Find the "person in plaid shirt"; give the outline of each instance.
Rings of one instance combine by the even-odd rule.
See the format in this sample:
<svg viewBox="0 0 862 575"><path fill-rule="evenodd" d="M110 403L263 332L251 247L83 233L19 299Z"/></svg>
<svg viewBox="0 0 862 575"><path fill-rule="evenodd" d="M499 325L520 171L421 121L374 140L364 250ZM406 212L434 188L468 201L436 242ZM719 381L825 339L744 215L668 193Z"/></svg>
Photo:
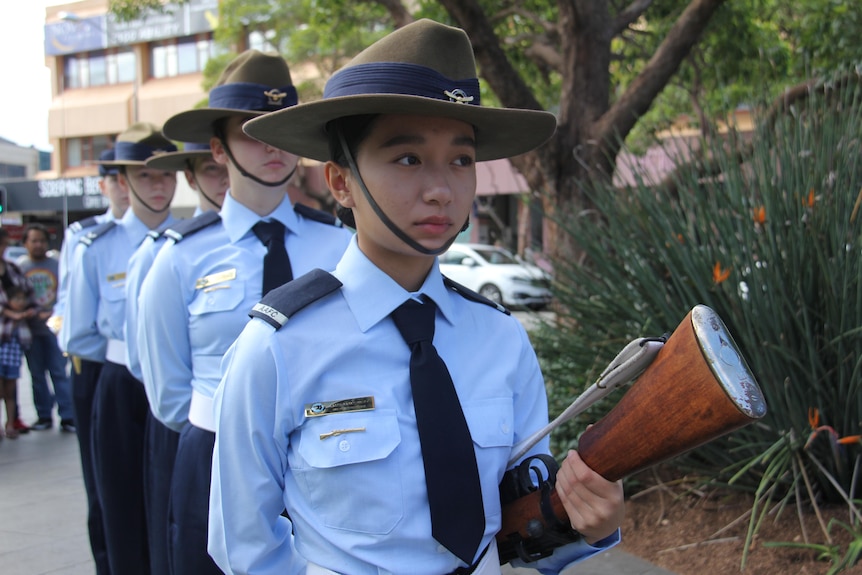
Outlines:
<svg viewBox="0 0 862 575"><path fill-rule="evenodd" d="M0 336L0 380L2 384L2 398L4 399L7 418L5 430L6 438L17 439L19 432L14 426L17 408L17 383L20 373L22 350L28 347L31 341L31 334L26 320L35 314L35 306L32 300L32 290L25 281L23 284L13 284L7 289L0 290ZM7 262L7 267L15 264Z"/></svg>

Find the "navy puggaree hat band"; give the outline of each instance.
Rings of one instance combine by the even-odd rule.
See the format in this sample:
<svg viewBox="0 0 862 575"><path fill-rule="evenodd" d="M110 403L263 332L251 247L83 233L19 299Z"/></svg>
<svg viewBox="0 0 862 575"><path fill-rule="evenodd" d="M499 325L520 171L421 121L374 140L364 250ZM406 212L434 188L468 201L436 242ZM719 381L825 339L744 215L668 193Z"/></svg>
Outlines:
<svg viewBox="0 0 862 575"><path fill-rule="evenodd" d="M365 94L377 95L384 94L392 94L424 97L473 105L480 105L479 79L453 80L446 77L432 69L414 64L387 62L363 64L342 69L330 78L325 87L324 99Z"/></svg>
<svg viewBox="0 0 862 575"><path fill-rule="evenodd" d="M193 152L204 151L211 152L210 143L199 143L189 142L184 145L183 151L188 152Z"/></svg>
<svg viewBox="0 0 862 575"><path fill-rule="evenodd" d="M296 90L293 86L286 86L279 88L253 83L232 83L215 87L210 91L208 107L217 108L256 111L274 111L297 105L298 101Z"/></svg>
<svg viewBox="0 0 862 575"><path fill-rule="evenodd" d="M135 161L133 162L145 161L157 152L177 152L177 147L172 144L166 145L158 148L144 144L132 142L118 141L115 145L115 161L119 162L128 161Z"/></svg>

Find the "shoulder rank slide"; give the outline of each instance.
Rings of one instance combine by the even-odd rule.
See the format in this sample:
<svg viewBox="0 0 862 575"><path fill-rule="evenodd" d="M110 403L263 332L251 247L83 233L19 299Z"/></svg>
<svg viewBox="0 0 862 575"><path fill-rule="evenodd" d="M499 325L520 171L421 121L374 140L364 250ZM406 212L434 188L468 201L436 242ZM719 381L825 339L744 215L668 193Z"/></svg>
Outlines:
<svg viewBox="0 0 862 575"><path fill-rule="evenodd" d="M111 220L100 224L93 229L82 236L79 241L81 243L88 246L92 245L94 241L103 236L117 225L116 220Z"/></svg>
<svg viewBox="0 0 862 575"><path fill-rule="evenodd" d="M493 307L499 311L507 315L511 315L511 313L506 307L502 306L466 287L444 276L443 279L445 285L466 299Z"/></svg>
<svg viewBox="0 0 862 575"><path fill-rule="evenodd" d="M341 282L331 274L320 269L314 269L306 274L271 291L257 304L253 308L249 315L249 317L262 319L278 330L286 324L289 318L301 309L337 290L342 286Z"/></svg>
<svg viewBox="0 0 862 575"><path fill-rule="evenodd" d="M88 228L95 226L99 224L99 220L95 216L91 216L84 219L71 223L68 228L71 232L76 233Z"/></svg>
<svg viewBox="0 0 862 575"><path fill-rule="evenodd" d="M320 210L315 209L303 204L298 203L294 205L294 211L305 218L332 226L341 227L341 222L331 214Z"/></svg>
<svg viewBox="0 0 862 575"><path fill-rule="evenodd" d="M174 240L174 242L178 242L187 237L221 220L217 211L207 211L193 218L188 219L175 223L164 232L164 236Z"/></svg>

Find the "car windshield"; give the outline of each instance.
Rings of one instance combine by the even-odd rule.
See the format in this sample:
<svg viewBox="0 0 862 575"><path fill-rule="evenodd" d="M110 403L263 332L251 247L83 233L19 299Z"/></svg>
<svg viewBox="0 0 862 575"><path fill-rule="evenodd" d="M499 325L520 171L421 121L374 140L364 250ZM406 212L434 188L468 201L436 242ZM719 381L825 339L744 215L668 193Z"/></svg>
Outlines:
<svg viewBox="0 0 862 575"><path fill-rule="evenodd" d="M492 264L518 264L519 262L508 252L501 249L495 248L493 249L476 249L475 251L485 260Z"/></svg>

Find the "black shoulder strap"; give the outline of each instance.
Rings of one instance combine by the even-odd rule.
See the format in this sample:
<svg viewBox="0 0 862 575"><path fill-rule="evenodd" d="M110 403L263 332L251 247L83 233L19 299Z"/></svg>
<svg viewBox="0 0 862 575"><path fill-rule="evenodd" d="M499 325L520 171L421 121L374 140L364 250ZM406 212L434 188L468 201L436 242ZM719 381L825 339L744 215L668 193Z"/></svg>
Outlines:
<svg viewBox="0 0 862 575"><path fill-rule="evenodd" d="M322 223L338 227L342 227L340 221L333 215L323 211L315 209L303 204L298 203L294 205L294 211L307 219L310 219Z"/></svg>
<svg viewBox="0 0 862 575"><path fill-rule="evenodd" d="M69 230L75 233L82 231L85 229L95 226L100 223L96 216L91 216L84 219L74 222L69 225Z"/></svg>
<svg viewBox="0 0 862 575"><path fill-rule="evenodd" d="M93 229L82 236L79 241L83 244L89 246L96 240L104 235L109 231L114 228L117 224L116 220L111 220L100 224Z"/></svg>
<svg viewBox="0 0 862 575"><path fill-rule="evenodd" d="M177 242L219 221L220 217L219 213L215 211L207 211L195 217L177 222L170 226L164 233L165 237L170 238Z"/></svg>
<svg viewBox="0 0 862 575"><path fill-rule="evenodd" d="M443 279L445 285L466 299L493 307L499 311L507 315L511 315L510 311L502 305L498 304L466 287L444 276Z"/></svg>
<svg viewBox="0 0 862 575"><path fill-rule="evenodd" d="M277 330L284 326L292 315L308 305L339 289L343 284L331 274L320 269L314 269L306 274L267 293L261 301L255 305L248 316L264 320Z"/></svg>
<svg viewBox="0 0 862 575"><path fill-rule="evenodd" d="M169 222L171 223L166 223L156 229L147 231L147 236L155 241L161 238L167 230L171 228L171 226L177 225L177 222Z"/></svg>

